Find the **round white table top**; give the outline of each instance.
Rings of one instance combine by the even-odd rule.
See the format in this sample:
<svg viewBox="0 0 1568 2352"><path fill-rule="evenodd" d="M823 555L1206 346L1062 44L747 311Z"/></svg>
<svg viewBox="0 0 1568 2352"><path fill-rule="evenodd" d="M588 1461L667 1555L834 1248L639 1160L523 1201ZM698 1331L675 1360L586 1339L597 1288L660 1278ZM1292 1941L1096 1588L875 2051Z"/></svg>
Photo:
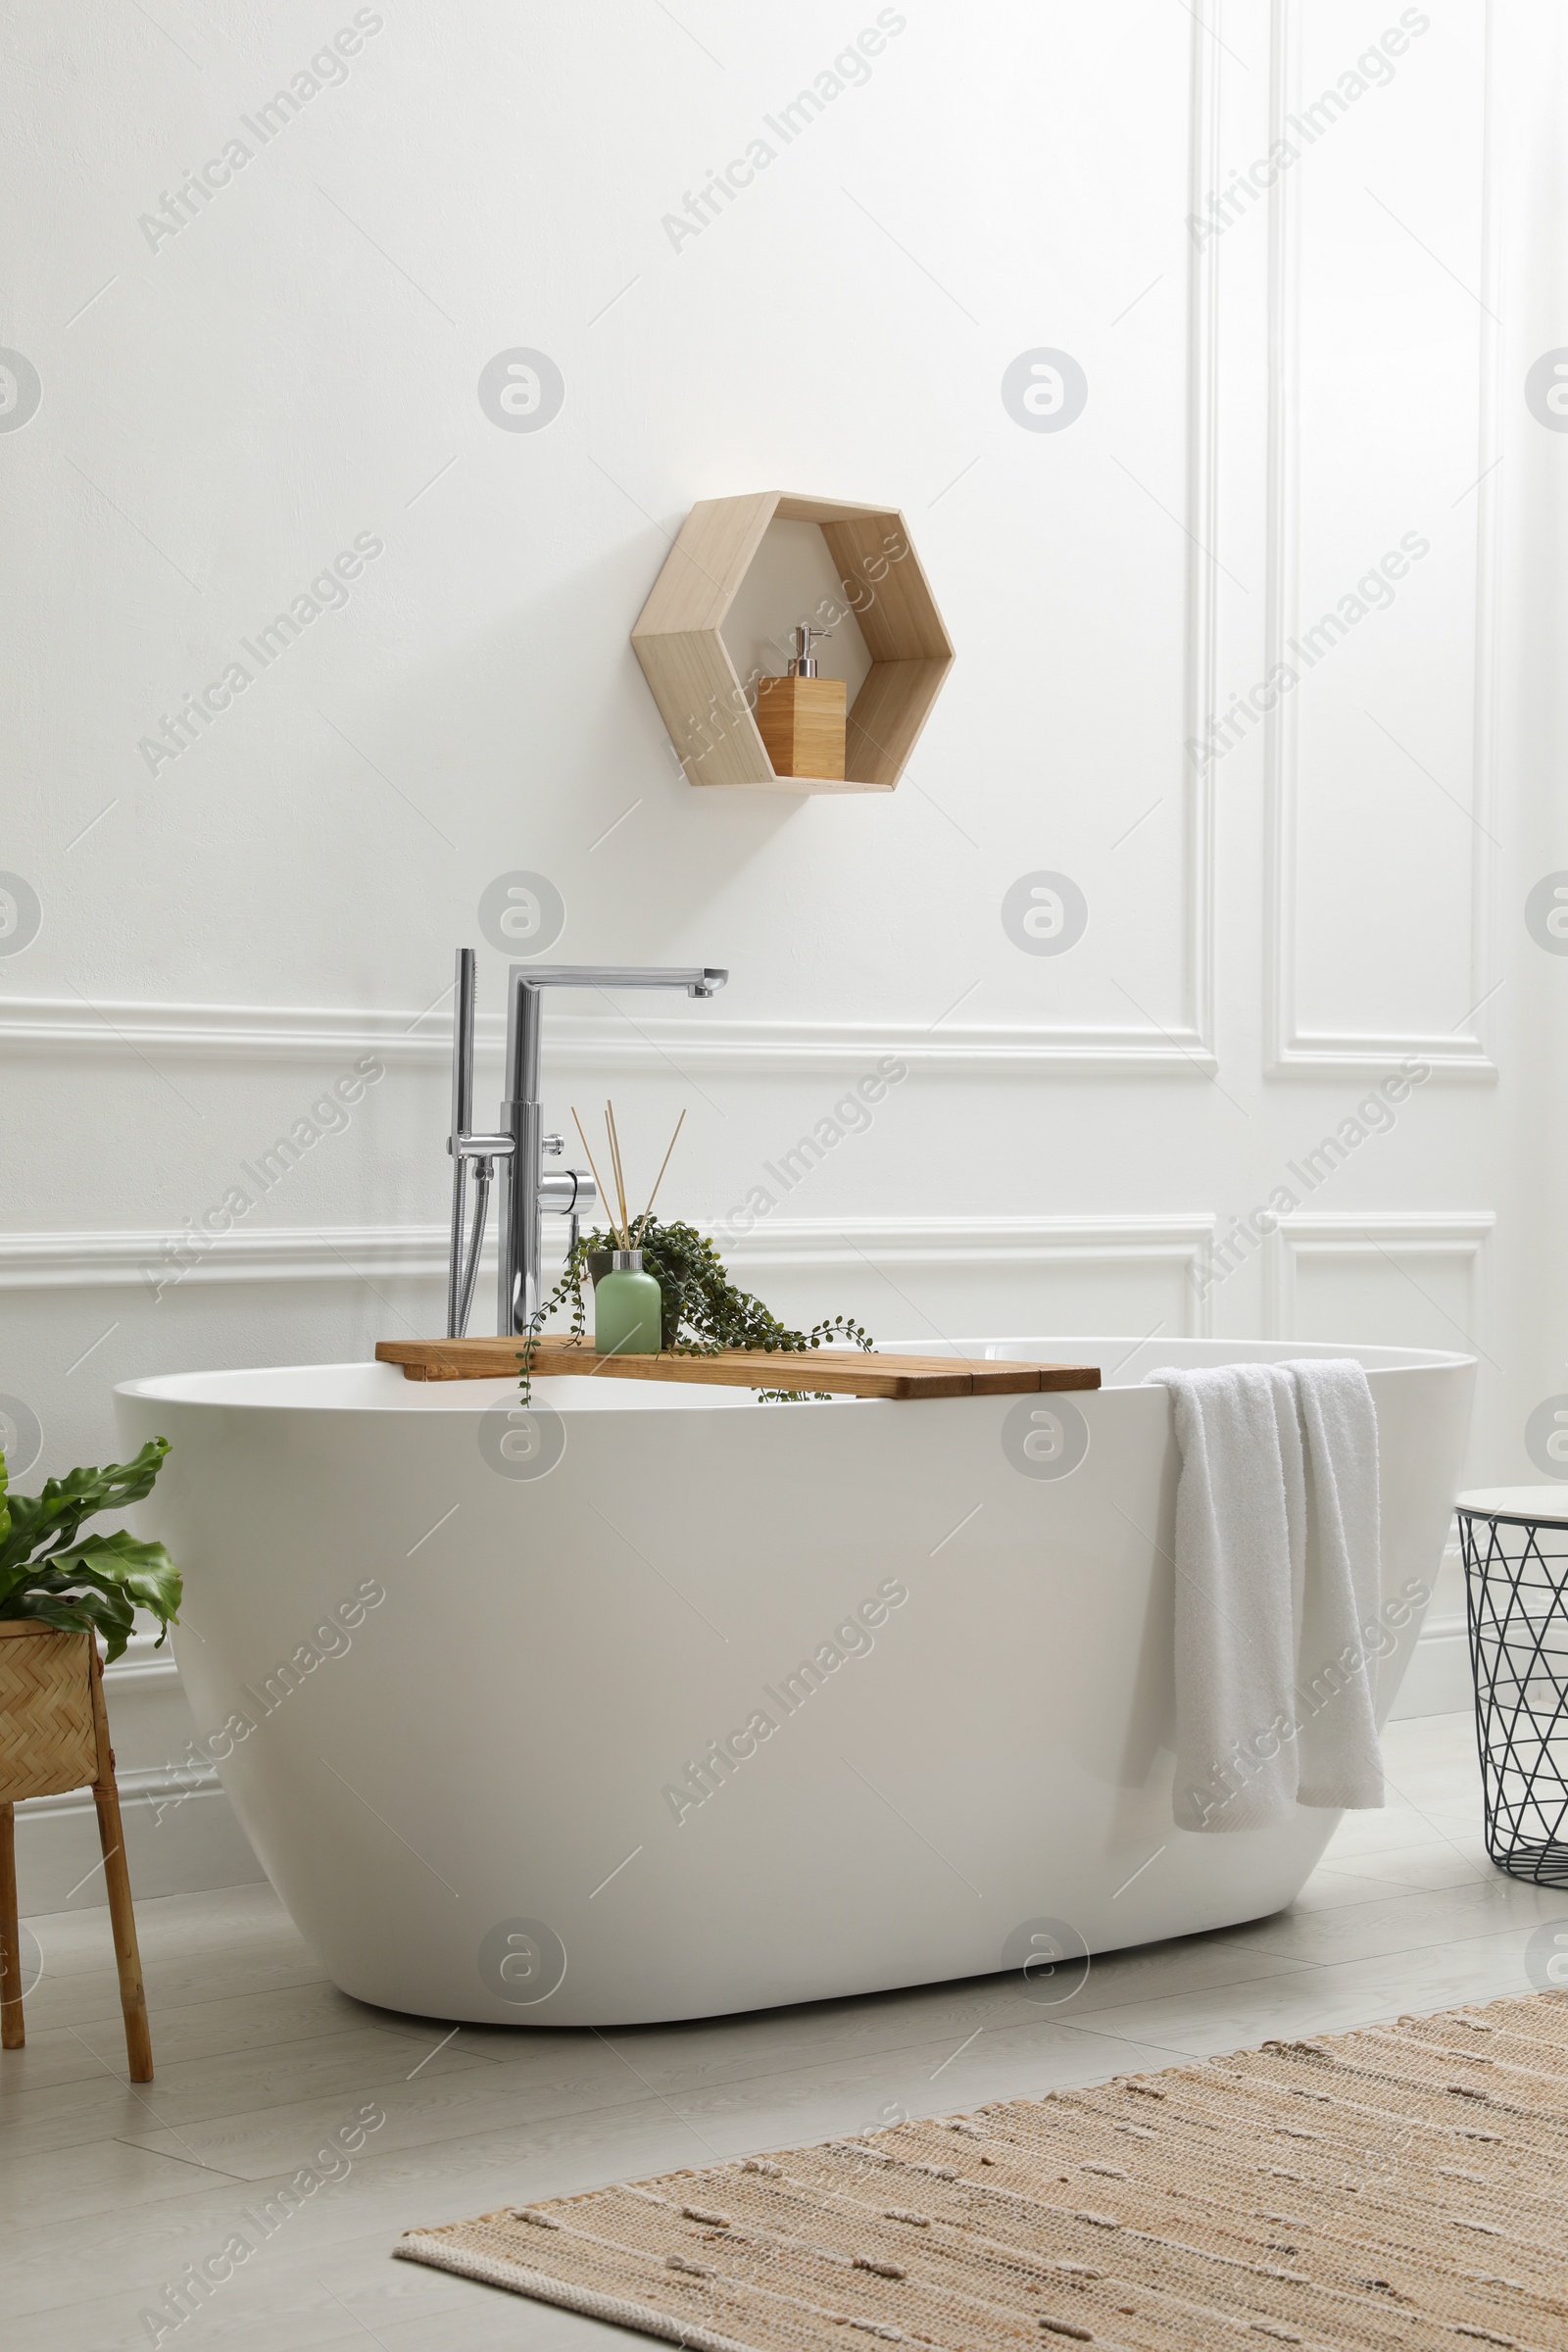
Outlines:
<svg viewBox="0 0 1568 2352"><path fill-rule="evenodd" d="M1568 1479L1558 1486L1549 1485L1491 1488L1468 1491L1458 1496L1455 1508L1483 1515L1568 1526Z"/></svg>

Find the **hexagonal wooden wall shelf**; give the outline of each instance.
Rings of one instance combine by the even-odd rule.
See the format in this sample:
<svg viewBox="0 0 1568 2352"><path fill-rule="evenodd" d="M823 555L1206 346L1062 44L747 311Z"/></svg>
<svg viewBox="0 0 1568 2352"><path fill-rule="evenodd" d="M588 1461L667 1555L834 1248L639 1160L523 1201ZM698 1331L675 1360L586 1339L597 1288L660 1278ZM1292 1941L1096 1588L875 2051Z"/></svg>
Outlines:
<svg viewBox="0 0 1568 2352"><path fill-rule="evenodd" d="M956 655L900 512L891 509L773 492L703 501L693 508L631 633L635 651L689 779L693 784L808 792L886 791L897 785ZM849 713L844 781L792 777L776 773L721 634L722 623L773 519L818 523L872 664Z"/></svg>

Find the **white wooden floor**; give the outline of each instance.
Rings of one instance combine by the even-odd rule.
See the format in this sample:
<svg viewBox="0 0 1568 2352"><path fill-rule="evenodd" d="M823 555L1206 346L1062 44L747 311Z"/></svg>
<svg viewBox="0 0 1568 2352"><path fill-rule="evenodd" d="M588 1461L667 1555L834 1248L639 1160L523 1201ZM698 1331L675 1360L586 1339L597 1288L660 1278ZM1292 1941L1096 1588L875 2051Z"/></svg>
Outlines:
<svg viewBox="0 0 1568 2352"><path fill-rule="evenodd" d="M1468 1716L1396 1723L1385 1739L1394 1791L1387 1812L1348 1820L1298 1904L1257 1925L1098 1961L1066 2010L1039 2007L1012 1979L993 1978L728 2020L603 2034L465 2029L440 2048L441 2029L361 2006L327 1984L267 1886L146 1902L139 1913L158 2073L145 2092L126 2082L105 1911L33 1919L46 1971L27 2004L28 2046L0 2060L0 2298L6 2352L111 2352L155 2340L142 2315L186 2267L218 2252L242 2219L369 2101L387 2116L343 2180L317 2192L165 2344L249 2348L381 2344L389 2352L571 2347L629 2340L584 2320L388 2259L400 2230L602 2182L870 2127L901 2113L948 2112L1298 2032L1338 2028L1530 1988L1522 1955L1532 1929L1568 1913L1568 1896L1544 1894L1495 1873L1483 1854L1473 1734Z"/></svg>

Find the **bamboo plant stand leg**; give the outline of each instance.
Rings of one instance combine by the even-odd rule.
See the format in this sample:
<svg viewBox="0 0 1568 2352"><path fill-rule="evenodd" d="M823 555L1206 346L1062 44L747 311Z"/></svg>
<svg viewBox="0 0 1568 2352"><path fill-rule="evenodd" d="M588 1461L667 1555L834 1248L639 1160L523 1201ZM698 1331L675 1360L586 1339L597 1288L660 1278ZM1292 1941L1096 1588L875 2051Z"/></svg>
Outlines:
<svg viewBox="0 0 1568 2352"><path fill-rule="evenodd" d="M8 1801L0 1804L0 2046L8 2049L24 2047L24 2024L22 1995L22 1973L15 1856L14 1804Z"/></svg>
<svg viewBox="0 0 1568 2352"><path fill-rule="evenodd" d="M92 1701L98 1747L98 1778L93 1787L114 1939L130 2078L133 2082L152 2082L154 2074L142 1976L112 1748L102 1688L102 1668L95 1640L91 1647Z"/></svg>

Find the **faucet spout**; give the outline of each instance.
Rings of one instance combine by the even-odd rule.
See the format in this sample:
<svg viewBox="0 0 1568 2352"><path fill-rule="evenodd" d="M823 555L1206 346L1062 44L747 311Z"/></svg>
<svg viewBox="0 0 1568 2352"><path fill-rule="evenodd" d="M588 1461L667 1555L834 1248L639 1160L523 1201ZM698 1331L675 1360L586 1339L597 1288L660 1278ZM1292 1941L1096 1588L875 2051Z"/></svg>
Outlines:
<svg viewBox="0 0 1568 2352"><path fill-rule="evenodd" d="M458 950L454 1041L453 1123L448 1147L454 1161L451 1251L449 1269L448 1337L464 1336L483 1239L485 1214L492 1180L498 1184L498 1333L508 1338L526 1331L542 1301L542 1216L548 1212L568 1217L569 1247L576 1244L579 1218L599 1198L591 1174L571 1169L543 1173L543 1154L561 1150L561 1139L544 1137L540 1083L542 993L546 988L661 989L707 1001L727 983L728 970L715 967L515 965L509 968L505 1085L497 1131L478 1134L472 1126L475 957L472 949ZM472 1233L465 1252L466 1182L469 1164L474 1164L477 1192Z"/></svg>
<svg viewBox="0 0 1568 2352"><path fill-rule="evenodd" d="M662 990L708 1000L725 985L730 974L723 968L520 964L509 967L505 1095L499 1125L514 1139L514 1152L502 1167L498 1277L498 1330L504 1337L526 1331L542 1302L542 1212L553 1203L542 1176L543 1115L539 1093L543 991L557 988ZM592 1193L591 1179L578 1179Z"/></svg>

